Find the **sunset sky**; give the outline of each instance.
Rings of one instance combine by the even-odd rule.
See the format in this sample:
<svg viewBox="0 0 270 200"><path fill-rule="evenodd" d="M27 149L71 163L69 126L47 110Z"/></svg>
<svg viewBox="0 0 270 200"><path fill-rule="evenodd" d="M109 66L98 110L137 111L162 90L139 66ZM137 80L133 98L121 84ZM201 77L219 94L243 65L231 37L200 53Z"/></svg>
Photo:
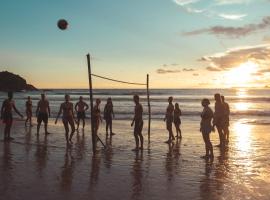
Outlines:
<svg viewBox="0 0 270 200"><path fill-rule="evenodd" d="M88 80L86 60L85 55L89 52L92 57L93 73L127 81L144 82L149 72L151 88L188 88L253 87L264 87L270 84L270 0L123 0L106 1L102 0L48 0L44 1L28 0L1 1L0 12L0 25L1 29L0 46L0 71L7 70L25 77L31 83L39 88L88 88ZM94 78L94 88L125 88L129 86L101 80ZM59 30L56 25L61 17L69 21L69 28L64 31Z"/></svg>

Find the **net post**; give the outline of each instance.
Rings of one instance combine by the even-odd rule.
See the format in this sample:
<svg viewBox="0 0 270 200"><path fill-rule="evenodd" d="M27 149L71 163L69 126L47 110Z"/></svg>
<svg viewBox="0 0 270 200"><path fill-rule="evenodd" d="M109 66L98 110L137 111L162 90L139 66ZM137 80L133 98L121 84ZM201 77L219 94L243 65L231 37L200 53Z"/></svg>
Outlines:
<svg viewBox="0 0 270 200"><path fill-rule="evenodd" d="M89 90L90 102L90 106L91 122L91 126L92 142L92 146L93 151L94 155L96 152L96 140L95 133L93 127L93 97L92 80L91 66L90 61L90 54L85 55L87 56L88 73L89 79Z"/></svg>
<svg viewBox="0 0 270 200"><path fill-rule="evenodd" d="M151 108L150 104L149 91L149 74L147 74L147 79L146 83L147 89L147 94L148 110L148 143L150 143L150 138L151 122Z"/></svg>

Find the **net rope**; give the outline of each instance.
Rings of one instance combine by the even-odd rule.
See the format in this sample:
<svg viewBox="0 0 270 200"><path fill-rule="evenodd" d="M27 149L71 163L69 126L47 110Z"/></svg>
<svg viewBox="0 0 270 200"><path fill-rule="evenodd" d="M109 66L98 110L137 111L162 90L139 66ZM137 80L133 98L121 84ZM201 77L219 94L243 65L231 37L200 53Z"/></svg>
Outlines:
<svg viewBox="0 0 270 200"><path fill-rule="evenodd" d="M91 74L92 76L103 79L111 81L125 84L136 85L148 85L144 83L141 83L131 82L118 80L106 77L94 74Z"/></svg>

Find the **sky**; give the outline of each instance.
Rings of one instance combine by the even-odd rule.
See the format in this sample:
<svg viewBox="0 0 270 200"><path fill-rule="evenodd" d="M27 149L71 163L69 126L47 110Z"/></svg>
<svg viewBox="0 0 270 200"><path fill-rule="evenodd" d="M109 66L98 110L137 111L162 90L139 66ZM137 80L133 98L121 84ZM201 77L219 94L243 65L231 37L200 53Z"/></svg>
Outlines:
<svg viewBox="0 0 270 200"><path fill-rule="evenodd" d="M145 83L147 73L150 77L150 88L207 88L240 87L257 87L262 88L270 86L270 0L127 0L116 0L112 1L98 0L48 0L44 1L34 0L1 0L0 13L0 71L9 71L22 76L30 83L39 88L88 88L88 80L86 54L90 52L92 73L125 81ZM93 77L93 88L140 88L144 86L133 86L106 81ZM69 24L68 29L63 31L57 28L58 19L66 19Z"/></svg>

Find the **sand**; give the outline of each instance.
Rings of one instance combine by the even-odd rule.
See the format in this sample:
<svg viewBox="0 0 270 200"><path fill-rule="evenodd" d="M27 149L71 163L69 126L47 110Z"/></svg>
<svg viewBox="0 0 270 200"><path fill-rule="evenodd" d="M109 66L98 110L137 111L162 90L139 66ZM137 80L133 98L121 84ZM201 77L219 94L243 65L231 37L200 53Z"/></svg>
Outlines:
<svg viewBox="0 0 270 200"><path fill-rule="evenodd" d="M134 140L129 121L119 120L114 121L114 131L116 135L106 141L109 148L105 151L99 143L99 152L93 157L91 143L90 128L88 124L83 134L81 129L73 138L74 143L72 149L67 149L65 145L64 130L61 123L55 125L50 120L49 129L52 133L45 138L42 126L39 138L36 135L36 125L32 128L24 128L23 121L16 121L12 129L12 134L15 140L11 142L0 141L0 199L37 199L66 199L89 199L93 200L120 199L224 199L270 199L269 189L270 185L270 170L269 151L270 137L267 125L259 125L245 124L243 120L234 120L231 124L231 139L228 148L223 151L216 147L214 149L215 158L212 164L200 158L204 153L204 146L199 129L199 121L192 121L187 118L182 121L183 140L170 145L164 143L168 136L163 121L152 121L151 141L148 145L146 127L144 131L145 139L145 150L137 153L130 150L134 147ZM212 133L211 137L214 145L218 144L217 133ZM100 131L100 136L105 142L104 123ZM3 138L3 127L1 123L1 138Z"/></svg>

